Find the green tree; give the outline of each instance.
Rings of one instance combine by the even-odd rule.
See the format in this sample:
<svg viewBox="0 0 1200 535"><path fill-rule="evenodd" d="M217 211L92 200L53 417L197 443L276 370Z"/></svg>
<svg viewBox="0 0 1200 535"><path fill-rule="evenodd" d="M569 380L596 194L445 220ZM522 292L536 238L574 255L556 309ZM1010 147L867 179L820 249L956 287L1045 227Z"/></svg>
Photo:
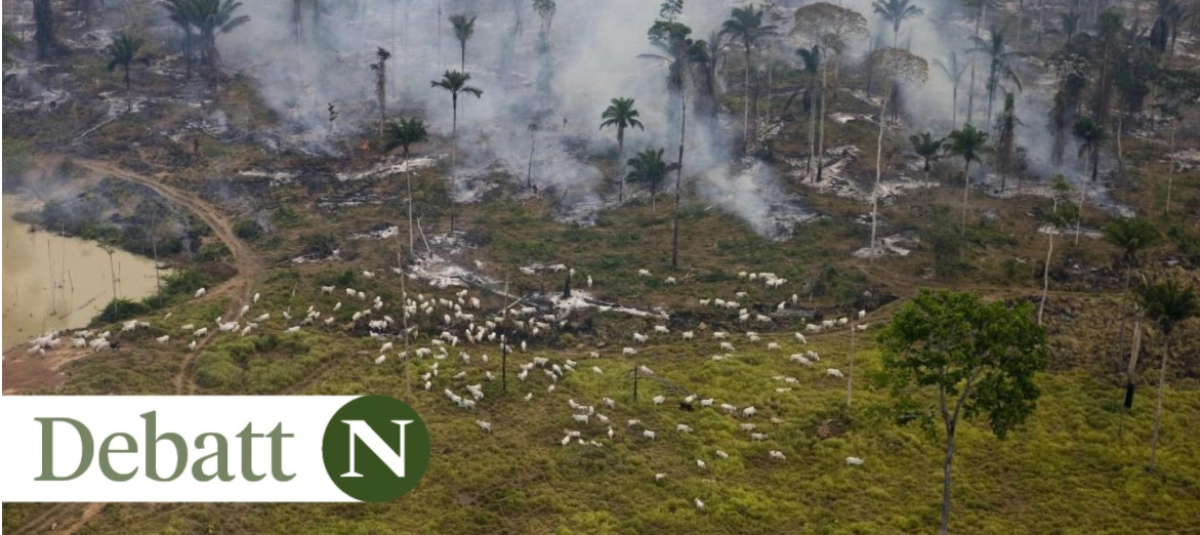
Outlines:
<svg viewBox="0 0 1200 535"><path fill-rule="evenodd" d="M1120 251L1119 260L1125 270L1122 297L1122 308L1117 351L1118 358L1122 357L1124 350L1123 346L1126 326L1128 318L1128 300L1133 270L1138 263L1138 253L1159 243L1163 238L1153 223L1143 218L1119 218L1108 224L1104 229L1104 240ZM1125 402L1126 409L1132 409L1135 386L1134 368L1135 363L1131 362L1127 370L1127 380Z"/></svg>
<svg viewBox="0 0 1200 535"><path fill-rule="evenodd" d="M473 15L469 17L465 15L452 15L449 20L451 22L456 39L460 42L461 58L461 70L465 73L465 59L467 42L473 35L475 26L475 22L477 17Z"/></svg>
<svg viewBox="0 0 1200 535"><path fill-rule="evenodd" d="M110 60L106 69L111 72L120 67L123 71L123 79L127 94L128 109L132 111L131 82L130 70L133 63L140 60L138 54L144 44L143 40L124 33L112 37L111 44L106 48Z"/></svg>
<svg viewBox="0 0 1200 535"><path fill-rule="evenodd" d="M901 421L918 420L931 431L937 414L944 428L943 484L940 534L947 534L951 504L951 470L955 452L956 435L961 421L978 418L986 419L994 435L1001 440L1034 412L1040 392L1034 380L1036 374L1047 366L1046 330L1032 319L1032 303L1011 307L1000 301L986 303L971 293L923 290L903 307L879 336L882 353L882 371L876 376L880 385L889 388L894 402L893 409L903 416Z"/></svg>
<svg viewBox="0 0 1200 535"><path fill-rule="evenodd" d="M1171 349L1171 336L1178 324L1200 314L1200 304L1192 287L1184 287L1172 278L1158 283L1143 285L1139 290L1140 299L1147 317L1153 321L1162 335L1163 349L1153 430L1151 456L1149 467L1151 471L1156 470L1157 452L1158 447L1163 395L1166 379L1166 371Z"/></svg>
<svg viewBox="0 0 1200 535"><path fill-rule="evenodd" d="M678 163L668 163L663 160L665 149L646 149L628 160L627 164L630 169L629 178L637 182L642 182L648 185L651 193L652 207L652 215L656 217L656 206L655 201L660 184L665 180L668 174L678 168Z"/></svg>
<svg viewBox="0 0 1200 535"><path fill-rule="evenodd" d="M452 174L456 169L457 120L457 113L459 94L466 94L481 98L483 91L477 88L467 85L471 77L470 74L452 70L447 70L444 74L442 79L437 81L431 81L431 87L441 88L449 92L452 98Z"/></svg>
<svg viewBox="0 0 1200 535"><path fill-rule="evenodd" d="M1088 117L1083 117L1074 122L1073 133L1080 143L1078 157L1082 159L1088 153L1092 168L1091 179L1094 183L1098 178L1098 170L1100 147L1107 138L1107 134L1103 125Z"/></svg>
<svg viewBox="0 0 1200 535"><path fill-rule="evenodd" d="M765 25L763 21L763 10L752 5L744 7L734 8L731 13L731 18L724 21L720 35L727 35L740 42L743 48L745 65L744 66L743 139L743 154L748 153L749 148L750 73L752 68L752 52L763 38L774 34L775 26Z"/></svg>
<svg viewBox="0 0 1200 535"><path fill-rule="evenodd" d="M624 136L626 128L638 128L644 130L644 125L639 121L640 112L634 108L635 100L631 98L622 98L618 97L611 100L609 107L602 113L600 129L611 126L616 127L617 131L618 150L617 165L620 176L620 183L619 198L620 202L624 202L626 174L620 169L624 160Z"/></svg>
<svg viewBox="0 0 1200 535"><path fill-rule="evenodd" d="M879 14L883 19L891 24L893 28L893 47L898 47L898 33L901 26L904 21L921 16L924 10L910 1L912 0L875 0L872 5L874 13Z"/></svg>
<svg viewBox="0 0 1200 535"><path fill-rule="evenodd" d="M970 166L972 161L982 162L981 158L986 150L987 133L977 129L968 123L961 129L952 131L948 136L949 142L948 153L962 157L964 161L964 192L962 226L962 234L964 237L969 206Z"/></svg>
<svg viewBox="0 0 1200 535"><path fill-rule="evenodd" d="M399 121L389 123L385 130L385 141L387 150L391 150L397 147L401 147L406 169L406 174L408 201L409 238L410 252L414 250L415 242L413 212L412 166L409 160L410 146L428 141L428 132L425 122L418 118L404 118Z"/></svg>
<svg viewBox="0 0 1200 535"><path fill-rule="evenodd" d="M909 140L915 153L923 159L924 165L924 171L928 174L931 168L931 162L937 158L942 150L946 140L945 138L939 138L935 139L930 132L925 132L918 135L910 135Z"/></svg>

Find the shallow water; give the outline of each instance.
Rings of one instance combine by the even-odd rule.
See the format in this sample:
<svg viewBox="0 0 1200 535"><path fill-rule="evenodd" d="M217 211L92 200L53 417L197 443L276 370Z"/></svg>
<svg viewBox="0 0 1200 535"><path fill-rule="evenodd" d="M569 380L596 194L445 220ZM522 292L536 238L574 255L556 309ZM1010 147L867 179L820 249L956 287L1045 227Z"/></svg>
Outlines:
<svg viewBox="0 0 1200 535"><path fill-rule="evenodd" d="M112 253L110 270L109 255L94 242L64 237L41 231L30 232L31 226L13 220L11 216L32 207L14 195L3 195L3 346L5 350L49 330L73 329L85 326L112 299L114 291L113 274L116 275L115 293L121 298L139 300L156 292L154 261L119 250ZM164 269L159 275L164 276L168 273Z"/></svg>

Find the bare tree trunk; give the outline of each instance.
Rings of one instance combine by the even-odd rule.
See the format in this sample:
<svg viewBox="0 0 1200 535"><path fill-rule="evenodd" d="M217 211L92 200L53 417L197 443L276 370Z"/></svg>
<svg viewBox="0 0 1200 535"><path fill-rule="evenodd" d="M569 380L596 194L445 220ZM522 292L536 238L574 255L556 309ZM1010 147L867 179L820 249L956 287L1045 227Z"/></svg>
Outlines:
<svg viewBox="0 0 1200 535"><path fill-rule="evenodd" d="M457 137L456 133L457 129L457 95L453 95L452 134L452 166L451 175L454 176L457 168L456 163L456 155Z"/></svg>
<svg viewBox="0 0 1200 535"><path fill-rule="evenodd" d="M849 359L849 370L847 385L847 406L849 407L852 403L853 384L854 372L855 339L855 335L857 328L857 311L851 310L850 338Z"/></svg>
<svg viewBox="0 0 1200 535"><path fill-rule="evenodd" d="M962 220L961 235L965 240L965 234L969 205L969 193L970 181L969 168L970 160L967 160L965 168L964 179L964 188L963 205Z"/></svg>
<svg viewBox="0 0 1200 535"><path fill-rule="evenodd" d="M1168 175L1168 182L1164 215L1169 215L1171 208L1173 178L1176 166L1174 162L1168 156L1168 162L1170 167ZM1171 137L1171 150L1174 154L1175 146L1176 132L1178 128L1177 124L1176 126L1172 128Z"/></svg>
<svg viewBox="0 0 1200 535"><path fill-rule="evenodd" d="M940 535L947 535L949 518L951 507L951 475L953 458L955 451L955 438L954 423L947 424L948 432L945 453L943 463L943 491L941 511Z"/></svg>
<svg viewBox="0 0 1200 535"><path fill-rule="evenodd" d="M1081 232L1081 224L1083 209L1085 205L1087 197L1087 185L1085 181L1081 188L1081 200L1077 216L1074 240L1074 246L1078 246Z"/></svg>
<svg viewBox="0 0 1200 535"><path fill-rule="evenodd" d="M817 174L815 182L820 182L823 174L824 165L823 156L825 133L826 99L828 71L826 64L828 62L822 61L822 80L820 100L820 107L818 111L820 117L819 122L818 148L817 161ZM822 56L826 55L822 49Z"/></svg>
<svg viewBox="0 0 1200 535"><path fill-rule="evenodd" d="M745 52L744 90L744 100L743 139L743 155L749 154L749 127L750 85L751 53L748 46Z"/></svg>
<svg viewBox="0 0 1200 535"><path fill-rule="evenodd" d="M682 94L681 128L675 190L675 201L673 213L672 254L672 268L678 268L678 263L679 226L680 226L679 214L681 201L681 187L686 130L686 91Z"/></svg>
<svg viewBox="0 0 1200 535"><path fill-rule="evenodd" d="M1043 277L1044 281L1043 290L1038 312L1038 324L1043 325L1043 316L1048 294L1050 265L1052 260L1054 231L1057 232L1057 227L1053 226L1048 233L1048 249Z"/></svg>
<svg viewBox="0 0 1200 535"><path fill-rule="evenodd" d="M882 143L885 130L885 119L886 107L891 96L893 86L889 83L880 107L879 123L880 123L877 141L876 179L872 193L872 201L870 255L870 263L874 263L877 252L876 249L876 242L877 220L879 189L881 179L883 162L882 159Z"/></svg>
<svg viewBox="0 0 1200 535"><path fill-rule="evenodd" d="M806 167L806 174L812 181L812 166L816 153L816 121L818 105L814 94L808 94L809 112L809 134L810 150Z"/></svg>
<svg viewBox="0 0 1200 535"><path fill-rule="evenodd" d="M1170 354L1169 333L1163 333L1163 354L1160 372L1160 376L1153 429L1151 456L1149 468L1152 472L1156 470L1157 452L1159 440L1162 405L1166 375L1167 362Z"/></svg>
<svg viewBox="0 0 1200 535"><path fill-rule="evenodd" d="M404 158L407 174L408 214L409 248L410 254L415 254L415 239L413 213L412 171L412 166L409 160L409 153L407 145L404 150Z"/></svg>
<svg viewBox="0 0 1200 535"><path fill-rule="evenodd" d="M1131 354L1128 366L1126 372L1127 378L1126 393L1124 405L1127 411L1132 409L1136 380L1136 368L1140 352L1142 332L1139 313L1135 318Z"/></svg>
<svg viewBox="0 0 1200 535"><path fill-rule="evenodd" d="M623 128L618 126L618 155L617 168L620 179L619 202L623 204L626 187L626 177L623 158L624 154L623 147Z"/></svg>

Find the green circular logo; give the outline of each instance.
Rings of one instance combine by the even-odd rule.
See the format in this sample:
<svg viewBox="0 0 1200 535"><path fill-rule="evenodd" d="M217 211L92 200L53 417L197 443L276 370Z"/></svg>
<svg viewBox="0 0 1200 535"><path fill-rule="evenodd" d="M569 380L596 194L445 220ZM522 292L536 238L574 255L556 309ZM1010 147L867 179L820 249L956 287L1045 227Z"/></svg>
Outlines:
<svg viewBox="0 0 1200 535"><path fill-rule="evenodd" d="M416 411L400 400L385 396L364 396L352 400L338 410L327 425L323 438L322 455L326 471L338 488L353 498L366 502L385 502L394 500L406 494L417 486L428 467L431 449L428 430Z"/></svg>

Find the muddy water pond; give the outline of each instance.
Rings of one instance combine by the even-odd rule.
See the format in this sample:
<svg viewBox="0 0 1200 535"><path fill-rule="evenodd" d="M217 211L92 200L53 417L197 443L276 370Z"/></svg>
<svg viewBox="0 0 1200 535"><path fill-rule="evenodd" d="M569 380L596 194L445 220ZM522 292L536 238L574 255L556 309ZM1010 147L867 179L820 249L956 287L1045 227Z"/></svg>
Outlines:
<svg viewBox="0 0 1200 535"><path fill-rule="evenodd" d="M34 204L14 195L4 194L3 199L3 241L2 245L3 289L3 346L5 350L49 330L73 329L83 327L106 306L115 294L123 299L139 300L154 293L157 287L154 262L150 259L116 249L111 256L96 242L62 236L47 232L33 230L31 226L13 219L14 214L36 208ZM165 277L168 272L162 269L158 276Z"/></svg>

